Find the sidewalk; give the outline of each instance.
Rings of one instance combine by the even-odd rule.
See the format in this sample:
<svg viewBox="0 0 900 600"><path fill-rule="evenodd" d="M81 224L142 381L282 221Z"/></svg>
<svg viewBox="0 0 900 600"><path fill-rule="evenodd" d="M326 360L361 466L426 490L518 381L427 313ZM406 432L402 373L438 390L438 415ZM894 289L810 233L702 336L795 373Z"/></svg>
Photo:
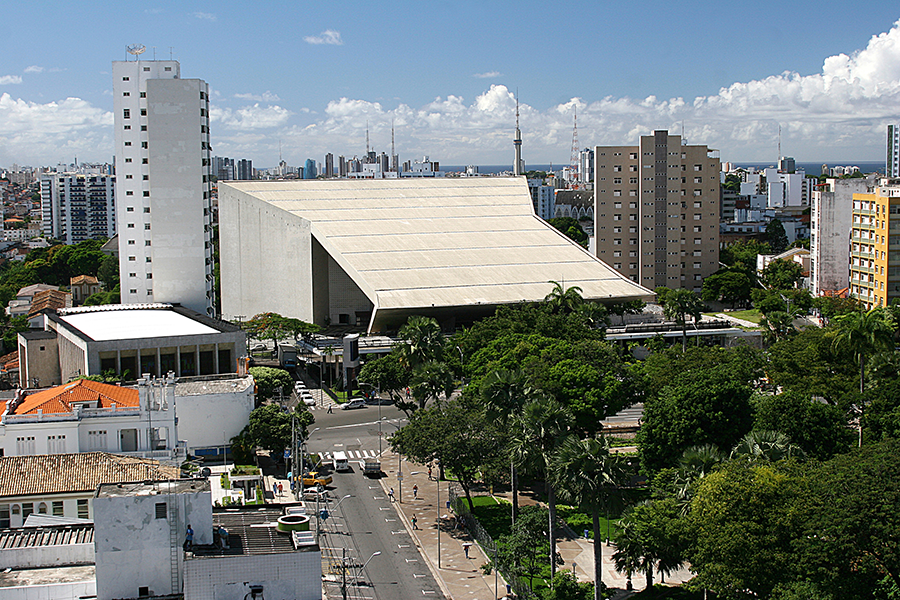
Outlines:
<svg viewBox="0 0 900 600"><path fill-rule="evenodd" d="M468 533L453 530L442 517L453 515L446 508L449 497L447 490L448 482L440 482L440 492L437 481L428 479L427 467L403 461L402 497L400 482L397 477L398 456L388 450L381 457L382 469L386 475L380 481L386 493L393 487L396 500L394 506L418 547L427 560L430 568L448 598L455 600L469 599L490 600L506 597L506 585L501 575L497 575L495 596L495 573L485 577L480 567L489 560ZM437 525L439 515L446 523L439 532ZM417 517L417 529L413 529L411 518ZM470 544L468 559L465 553L464 544ZM413 493L413 486L418 486L417 499Z"/></svg>

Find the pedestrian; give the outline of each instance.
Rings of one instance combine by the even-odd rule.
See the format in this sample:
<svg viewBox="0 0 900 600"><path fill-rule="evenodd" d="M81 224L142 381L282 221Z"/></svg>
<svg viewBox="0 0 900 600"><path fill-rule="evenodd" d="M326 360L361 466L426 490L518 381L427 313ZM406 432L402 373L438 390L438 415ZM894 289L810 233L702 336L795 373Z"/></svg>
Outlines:
<svg viewBox="0 0 900 600"><path fill-rule="evenodd" d="M471 544L469 543L464 543L463 546L466 558L469 559L469 551Z"/></svg>
<svg viewBox="0 0 900 600"><path fill-rule="evenodd" d="M414 514L411 518L412 526L413 524L413 529L416 530L418 529L417 524L417 518Z"/></svg>
<svg viewBox="0 0 900 600"><path fill-rule="evenodd" d="M432 468L429 464L428 471L428 478L430 482L432 479Z"/></svg>
<svg viewBox="0 0 900 600"><path fill-rule="evenodd" d="M229 549L229 535L227 531L221 524L218 529L219 542L221 550Z"/></svg>
<svg viewBox="0 0 900 600"><path fill-rule="evenodd" d="M417 497L418 488L417 484L413 486L414 501L415 499L416 501Z"/></svg>
<svg viewBox="0 0 900 600"><path fill-rule="evenodd" d="M409 400L411 395L411 391L409 387L407 385L405 392L407 401Z"/></svg>
<svg viewBox="0 0 900 600"><path fill-rule="evenodd" d="M273 483L273 493L276 497L277 496L279 492L277 483Z"/></svg>
<svg viewBox="0 0 900 600"><path fill-rule="evenodd" d="M185 551L192 551L193 540L194 532L190 524L187 524L185 546Z"/></svg>
<svg viewBox="0 0 900 600"><path fill-rule="evenodd" d="M394 502L395 498L394 497L394 491L392 487L391 487L388 494L391 502Z"/></svg>
<svg viewBox="0 0 900 600"><path fill-rule="evenodd" d="M333 414L333 404L330 404L328 407L327 414Z"/></svg>
<svg viewBox="0 0 900 600"><path fill-rule="evenodd" d="M283 485L280 481L277 485L278 490L278 494L279 496L283 495Z"/></svg>

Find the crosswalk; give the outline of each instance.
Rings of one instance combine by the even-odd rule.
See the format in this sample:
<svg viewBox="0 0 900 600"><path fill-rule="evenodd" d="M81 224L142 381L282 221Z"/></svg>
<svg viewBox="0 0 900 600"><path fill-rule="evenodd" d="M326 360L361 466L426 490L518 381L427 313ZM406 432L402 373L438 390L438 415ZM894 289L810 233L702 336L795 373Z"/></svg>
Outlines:
<svg viewBox="0 0 900 600"><path fill-rule="evenodd" d="M348 450L344 451L348 459L353 459L376 458L378 453L373 450ZM325 452L321 454L326 460L330 460L334 457L332 452Z"/></svg>

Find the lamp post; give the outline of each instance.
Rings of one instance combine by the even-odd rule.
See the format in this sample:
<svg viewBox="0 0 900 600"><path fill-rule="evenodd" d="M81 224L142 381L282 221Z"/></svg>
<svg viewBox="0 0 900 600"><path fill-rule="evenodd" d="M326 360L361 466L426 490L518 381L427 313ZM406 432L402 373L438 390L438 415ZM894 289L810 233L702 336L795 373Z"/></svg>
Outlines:
<svg viewBox="0 0 900 600"><path fill-rule="evenodd" d="M381 555L381 551L376 551L369 557L358 571L357 574L356 578L358 579L359 578L369 562L375 557Z"/></svg>
<svg viewBox="0 0 900 600"><path fill-rule="evenodd" d="M397 477L398 483L398 501L402 504L402 483L403 479L402 468L402 454L398 452L398 473ZM400 425L395 425L387 421L387 424L391 425L396 428L394 429L399 431ZM382 421L380 418L379 425Z"/></svg>
<svg viewBox="0 0 900 600"><path fill-rule="evenodd" d="M303 481L303 469L305 453L303 451L304 444L308 441L312 434L321 429L317 427L307 434L305 438L301 438L299 446L300 455L299 476L299 485L295 484L295 500L299 500L297 493L299 490L299 497L301 497L302 499L304 482ZM296 469L293 477L297 477ZM292 450L292 457L295 452Z"/></svg>

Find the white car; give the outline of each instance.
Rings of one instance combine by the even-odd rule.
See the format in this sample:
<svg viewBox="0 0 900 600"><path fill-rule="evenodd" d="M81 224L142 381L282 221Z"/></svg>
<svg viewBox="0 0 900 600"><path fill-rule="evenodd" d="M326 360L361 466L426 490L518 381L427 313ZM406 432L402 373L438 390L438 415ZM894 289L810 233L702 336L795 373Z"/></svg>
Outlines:
<svg viewBox="0 0 900 600"><path fill-rule="evenodd" d="M341 405L341 410L347 410L361 408L366 408L367 406L366 402L361 399L355 399Z"/></svg>
<svg viewBox="0 0 900 600"><path fill-rule="evenodd" d="M316 406L316 401L312 395L307 392L300 395L301 400L303 401L305 405L310 406Z"/></svg>

